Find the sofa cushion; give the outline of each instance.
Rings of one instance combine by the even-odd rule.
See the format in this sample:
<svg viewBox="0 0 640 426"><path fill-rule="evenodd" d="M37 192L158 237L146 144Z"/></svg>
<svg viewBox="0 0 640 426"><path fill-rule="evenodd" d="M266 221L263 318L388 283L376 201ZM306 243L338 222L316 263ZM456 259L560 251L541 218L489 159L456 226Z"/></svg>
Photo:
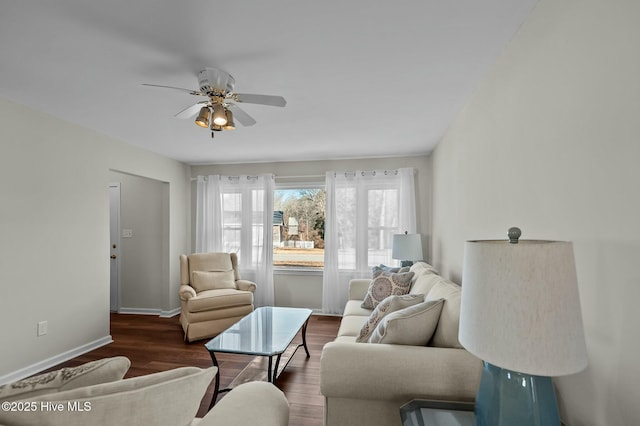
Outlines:
<svg viewBox="0 0 640 426"><path fill-rule="evenodd" d="M216 289L236 289L234 277L234 273L231 269L230 271L193 271L192 273L191 284L197 292Z"/></svg>
<svg viewBox="0 0 640 426"><path fill-rule="evenodd" d="M380 343L419 346L426 346L434 333L437 325L444 302L444 299L427 301L396 311L385 316L380 323L373 331L369 340L370 343Z"/></svg>
<svg viewBox="0 0 640 426"><path fill-rule="evenodd" d="M76 367L64 368L35 376L0 386L0 401L11 401L29 399L37 396L74 389L91 385L121 380L129 369L131 364L128 358L121 356L89 362Z"/></svg>
<svg viewBox="0 0 640 426"><path fill-rule="evenodd" d="M352 315L359 316L363 316L368 317L372 313L371 309L362 308L362 299L358 300L351 300L347 301L343 314L343 317Z"/></svg>
<svg viewBox="0 0 640 426"><path fill-rule="evenodd" d="M194 367L182 367L176 369L127 379L109 383L83 387L63 392L31 398L28 402L35 403L39 407L43 401L53 401L57 404L62 404L63 409L59 411L48 411L40 410L28 412L16 412L0 411L0 424L19 426L26 425L37 425L41 426L56 425L72 426L97 425L147 425L162 426L189 425L196 414L202 399L217 370L216 366L205 369ZM70 404L76 404L85 411L67 409Z"/></svg>
<svg viewBox="0 0 640 426"><path fill-rule="evenodd" d="M380 271L375 275L367 291L367 294L361 306L367 309L373 309L384 299L392 295L401 295L406 294L410 291L411 280L414 276L414 272L398 273L389 273Z"/></svg>
<svg viewBox="0 0 640 426"><path fill-rule="evenodd" d="M409 294L422 294L426 295L436 283L440 281L442 278L432 270L425 270L413 282Z"/></svg>
<svg viewBox="0 0 640 426"><path fill-rule="evenodd" d="M367 342L373 331L385 316L393 312L415 305L424 301L424 295L410 295L408 294L399 296L393 295L388 297L378 304L368 318L368 319L361 329L356 341L359 342Z"/></svg>
<svg viewBox="0 0 640 426"><path fill-rule="evenodd" d="M425 298L426 301L433 300L444 299L444 303L438 324L430 344L437 347L456 348L463 348L458 339L458 334L460 314L461 288L460 286L441 277L439 281L434 285Z"/></svg>
<svg viewBox="0 0 640 426"><path fill-rule="evenodd" d="M367 316L348 316L342 318L338 332L336 336L353 336L354 338L358 336L362 328L366 322L368 318Z"/></svg>

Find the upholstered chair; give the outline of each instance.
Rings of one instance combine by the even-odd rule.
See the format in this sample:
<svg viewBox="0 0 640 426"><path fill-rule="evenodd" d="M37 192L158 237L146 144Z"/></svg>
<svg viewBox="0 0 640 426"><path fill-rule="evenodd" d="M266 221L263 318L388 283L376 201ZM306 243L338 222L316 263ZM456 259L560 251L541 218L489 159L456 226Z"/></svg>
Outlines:
<svg viewBox="0 0 640 426"><path fill-rule="evenodd" d="M181 312L180 321L185 334L185 340L192 341L212 337L220 333L254 310L253 295L257 285L250 281L240 279L237 264L237 255L233 253L196 253L180 256L181 283L179 294L181 302Z"/></svg>

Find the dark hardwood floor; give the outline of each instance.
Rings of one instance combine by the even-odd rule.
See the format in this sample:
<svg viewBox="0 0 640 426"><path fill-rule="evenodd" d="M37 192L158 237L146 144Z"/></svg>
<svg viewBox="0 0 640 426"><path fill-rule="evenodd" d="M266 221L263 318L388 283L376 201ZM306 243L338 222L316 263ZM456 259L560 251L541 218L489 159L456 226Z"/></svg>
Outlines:
<svg viewBox="0 0 640 426"><path fill-rule="evenodd" d="M121 355L130 358L131 367L125 378L148 374L184 366L208 367L212 365L210 356L204 345L207 340L188 343L183 340L183 335L177 316L172 318L160 318L155 316L111 314L111 334L115 342L72 359L51 369L74 366L97 359ZM337 334L340 318L331 316L314 315L310 318L307 330L307 343L311 356L307 359L303 349L297 351L290 363L278 379L278 386L285 394L290 404L290 426L319 426L323 424L323 398L320 393L320 356L323 345L333 340ZM226 387L233 379L254 357L230 354L216 354L220 367L220 388ZM213 392L212 385L201 401L198 417L206 414ZM293 342L302 342L299 334ZM224 398L224 393L217 398Z"/></svg>

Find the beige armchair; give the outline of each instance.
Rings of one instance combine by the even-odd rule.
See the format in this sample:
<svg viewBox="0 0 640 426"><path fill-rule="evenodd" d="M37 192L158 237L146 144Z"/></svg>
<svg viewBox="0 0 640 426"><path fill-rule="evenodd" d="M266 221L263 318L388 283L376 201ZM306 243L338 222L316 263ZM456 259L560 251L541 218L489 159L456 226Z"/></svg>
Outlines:
<svg viewBox="0 0 640 426"><path fill-rule="evenodd" d="M15 410L0 410L0 425L25 426L143 425L164 426L188 425L193 426L245 426L250 425L273 426L287 426L289 418L289 406L286 397L275 385L265 382L250 382L239 385L227 394L202 418L195 418L202 400L217 371L216 367L207 368L185 367L130 378L122 379L131 365L126 357L119 356L91 362L77 367L63 369L39 375L0 387L0 402L22 408Z"/></svg>
<svg viewBox="0 0 640 426"><path fill-rule="evenodd" d="M179 291L181 302L181 312L180 321L185 334L185 340L192 341L215 336L229 327L253 310L253 294L256 288L256 284L250 281L240 279L237 267L237 255L233 253L197 253L180 256L181 284Z"/></svg>

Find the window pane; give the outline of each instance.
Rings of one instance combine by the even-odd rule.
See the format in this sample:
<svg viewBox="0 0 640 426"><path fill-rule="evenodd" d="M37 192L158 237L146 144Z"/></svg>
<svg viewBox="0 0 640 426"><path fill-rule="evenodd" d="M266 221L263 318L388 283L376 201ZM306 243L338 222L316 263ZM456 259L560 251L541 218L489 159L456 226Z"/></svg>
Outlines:
<svg viewBox="0 0 640 426"><path fill-rule="evenodd" d="M325 190L318 188L294 188L274 190L273 236L274 256L274 265L288 267L304 267L321 268L324 264L324 232Z"/></svg>
<svg viewBox="0 0 640 426"><path fill-rule="evenodd" d="M368 204L368 220L367 243L368 251L367 262L369 267L381 264L391 265L394 263L391 257L392 239L392 235L398 233L398 191L395 189L372 189L367 192Z"/></svg>
<svg viewBox="0 0 640 426"><path fill-rule="evenodd" d="M224 193L222 197L223 223L223 250L226 252L234 252L240 255L241 237L241 227L242 221L241 217L242 197L240 193Z"/></svg>

